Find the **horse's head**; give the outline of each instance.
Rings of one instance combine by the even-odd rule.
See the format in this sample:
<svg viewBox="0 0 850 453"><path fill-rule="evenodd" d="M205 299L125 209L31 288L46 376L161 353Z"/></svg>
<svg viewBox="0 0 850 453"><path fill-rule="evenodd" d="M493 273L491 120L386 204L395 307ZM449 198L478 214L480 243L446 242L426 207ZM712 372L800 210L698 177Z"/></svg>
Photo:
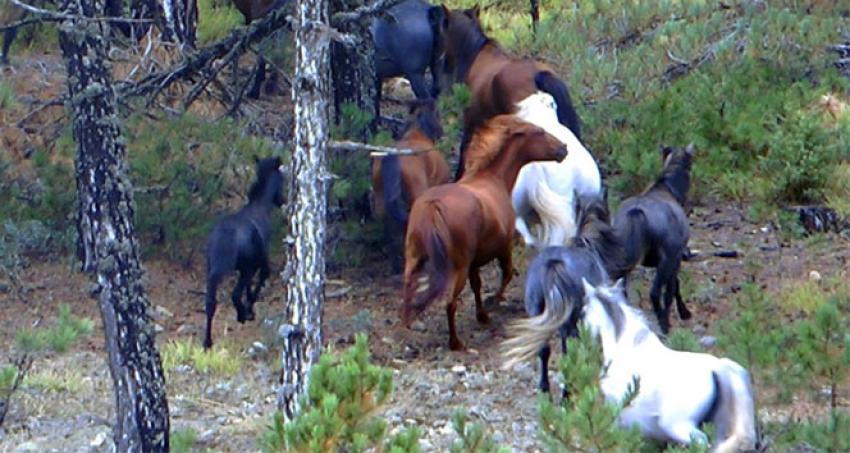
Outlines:
<svg viewBox="0 0 850 453"><path fill-rule="evenodd" d="M480 23L479 16L480 9L477 5L473 8L460 10L451 10L443 5L432 7L428 12L429 22L435 37L435 52L443 55L442 71L444 76L454 75L454 82L461 82L465 74L458 74L458 70L465 72L477 53L487 40ZM449 86L442 82L440 86Z"/></svg>
<svg viewBox="0 0 850 453"><path fill-rule="evenodd" d="M265 201L279 207L283 205L284 201L284 178L281 169L282 163L280 157L264 158L260 159L255 157L257 177L257 179L249 191L249 201Z"/></svg>
<svg viewBox="0 0 850 453"><path fill-rule="evenodd" d="M683 148L665 146L661 146L660 150L664 169L673 168L675 167L690 170L695 152L694 144L690 143L687 147Z"/></svg>
<svg viewBox="0 0 850 453"><path fill-rule="evenodd" d="M502 115L509 117L505 120L508 124L504 148L515 156L516 161L525 163L537 161L561 161L567 156L568 152L565 144L542 128L522 120L513 115Z"/></svg>

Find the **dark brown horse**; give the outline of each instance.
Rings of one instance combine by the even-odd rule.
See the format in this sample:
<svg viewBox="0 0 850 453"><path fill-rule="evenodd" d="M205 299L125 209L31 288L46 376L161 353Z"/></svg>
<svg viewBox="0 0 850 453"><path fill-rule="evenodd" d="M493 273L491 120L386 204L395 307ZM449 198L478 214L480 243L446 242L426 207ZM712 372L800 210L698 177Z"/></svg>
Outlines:
<svg viewBox="0 0 850 453"><path fill-rule="evenodd" d="M501 285L495 297L501 299L512 276L512 245L515 217L511 204L510 193L521 167L530 161L563 160L567 153L565 145L539 127L522 121L513 115L501 115L490 120L477 130L470 141L467 172L459 182L430 188L417 199L412 206L406 235L402 322L407 325L443 293L450 282L451 290L446 307L450 338L449 345L452 350L464 349L456 333L455 318L459 295L468 277L475 299L477 320L483 323L489 321L481 296L480 268L494 259L498 260L502 275Z"/></svg>
<svg viewBox="0 0 850 453"><path fill-rule="evenodd" d="M689 239L689 225L685 209L690 183L690 173L694 152L693 144L685 148L662 147L663 170L658 178L644 193L624 200L615 216L613 224L625 247L627 258L627 268L631 269L641 264L656 269L650 292L650 298L663 334L669 333L670 324L669 316L674 296L680 319L689 319L692 315L683 302L680 292L678 274L683 256ZM663 290L664 304L660 304Z"/></svg>
<svg viewBox="0 0 850 453"><path fill-rule="evenodd" d="M397 242L403 241L408 215L407 209L427 188L449 182L449 167L443 155L435 146L435 142L442 137L443 131L440 125L434 100L412 102L410 113L411 117L401 139L395 143L395 147L413 150L416 154L403 156L389 155L373 161L372 172L372 180L374 200L374 210L377 216L385 219L386 242L391 245L393 256L393 265L396 270L400 270L403 253L400 245L396 247Z"/></svg>
<svg viewBox="0 0 850 453"><path fill-rule="evenodd" d="M464 113L464 131L457 177L461 176L464 170L464 155L469 139L476 129L493 116L515 112L517 103L538 91L543 91L552 95L557 104L558 121L569 128L577 138L581 140L579 119L574 109L566 84L557 77L551 68L537 61L515 57L508 54L493 40L485 35L480 24L477 7L471 9L451 11L443 6L440 16L431 19L437 23L445 54L444 71L448 72L455 83L465 83L471 91L471 101Z"/></svg>

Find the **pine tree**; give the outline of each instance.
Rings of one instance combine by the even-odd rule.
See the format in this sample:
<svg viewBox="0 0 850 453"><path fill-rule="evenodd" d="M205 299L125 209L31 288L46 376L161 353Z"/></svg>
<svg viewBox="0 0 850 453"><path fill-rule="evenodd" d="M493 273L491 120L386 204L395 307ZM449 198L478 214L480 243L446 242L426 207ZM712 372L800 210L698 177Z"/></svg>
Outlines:
<svg viewBox="0 0 850 453"><path fill-rule="evenodd" d="M264 438L264 444L267 451L309 452L340 451L360 452L372 447L377 451L400 452L419 452L418 440L419 434L416 429L406 430L387 440L387 425L383 419L376 416L376 412L388 401L392 391L392 371L370 363L367 336L359 334L353 347L341 354L323 354L317 363L312 367L307 394L300 405L303 411L294 419L286 424L281 413L276 414Z"/></svg>

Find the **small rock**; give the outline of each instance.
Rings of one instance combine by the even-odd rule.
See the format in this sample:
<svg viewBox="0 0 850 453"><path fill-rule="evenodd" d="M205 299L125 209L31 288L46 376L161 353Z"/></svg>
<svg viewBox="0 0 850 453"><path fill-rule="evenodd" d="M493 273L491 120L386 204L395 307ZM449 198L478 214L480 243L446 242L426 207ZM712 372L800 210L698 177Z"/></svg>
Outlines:
<svg viewBox="0 0 850 453"><path fill-rule="evenodd" d="M427 329L425 323L420 320L416 320L411 324L410 329L416 331L421 332L425 332Z"/></svg>
<svg viewBox="0 0 850 453"><path fill-rule="evenodd" d="M256 357L261 354L264 354L268 352L268 347L261 342L256 341L248 348L247 354L251 357Z"/></svg>
<svg viewBox="0 0 850 453"><path fill-rule="evenodd" d="M215 434L215 430L206 430L197 437L196 441L199 443L208 443L213 440Z"/></svg>
<svg viewBox="0 0 850 453"><path fill-rule="evenodd" d="M500 431L494 431L492 435L492 439L497 443L502 444L500 443L504 443L505 439L505 435Z"/></svg>
<svg viewBox="0 0 850 453"><path fill-rule="evenodd" d="M451 368L452 373L453 372L456 373L461 374L466 372L466 367L463 365L456 365Z"/></svg>
<svg viewBox="0 0 850 453"><path fill-rule="evenodd" d="M701 345L705 348L710 348L716 345L717 341L716 337L708 335L707 336L703 336L699 341Z"/></svg>
<svg viewBox="0 0 850 453"><path fill-rule="evenodd" d="M178 372L178 373L185 374L191 371L191 366L187 364L181 364L176 366L175 366L174 370Z"/></svg>
<svg viewBox="0 0 850 453"><path fill-rule="evenodd" d="M194 326L190 324L182 324L181 326L177 328L176 333L180 335L181 335L189 333L194 330Z"/></svg>
<svg viewBox="0 0 850 453"><path fill-rule="evenodd" d="M154 323L154 329L156 333L160 333L164 331L165 330L164 327L157 323Z"/></svg>
<svg viewBox="0 0 850 453"><path fill-rule="evenodd" d="M156 305L155 310L155 312L159 315L167 318L171 318L175 315L172 315L174 314L164 307L160 305Z"/></svg>
<svg viewBox="0 0 850 453"><path fill-rule="evenodd" d="M40 451L39 447L33 442L29 441L16 446L15 452L36 452Z"/></svg>
<svg viewBox="0 0 850 453"><path fill-rule="evenodd" d="M382 337L381 339L382 343L386 344L390 344L390 345L394 343L392 339L388 337Z"/></svg>
<svg viewBox="0 0 850 453"><path fill-rule="evenodd" d="M698 324L693 327L693 332L695 336L700 336L705 334L706 333L706 329L703 325L699 324Z"/></svg>
<svg viewBox="0 0 850 453"><path fill-rule="evenodd" d="M809 273L809 280L816 282L820 282L822 278L821 274L817 271L812 269Z"/></svg>
<svg viewBox="0 0 850 453"><path fill-rule="evenodd" d="M99 447L103 445L106 439L107 435L105 432L99 432L95 437L90 443L91 448L92 447Z"/></svg>

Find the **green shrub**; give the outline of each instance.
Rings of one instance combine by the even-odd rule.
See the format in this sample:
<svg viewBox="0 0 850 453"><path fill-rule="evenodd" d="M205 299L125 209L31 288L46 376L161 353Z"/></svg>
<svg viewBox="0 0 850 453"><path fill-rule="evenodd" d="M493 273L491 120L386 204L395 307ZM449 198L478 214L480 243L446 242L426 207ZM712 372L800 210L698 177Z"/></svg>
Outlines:
<svg viewBox="0 0 850 453"><path fill-rule="evenodd" d="M12 87L8 84L0 80L0 109L7 110L12 110L18 105L17 98Z"/></svg>
<svg viewBox="0 0 850 453"><path fill-rule="evenodd" d="M240 12L235 8L231 2L217 2L214 0L198 0L197 9L198 7L197 40L200 45L208 44L214 42L223 38L236 27L244 24L244 19Z"/></svg>
<svg viewBox="0 0 850 453"><path fill-rule="evenodd" d="M387 441L386 422L375 416L376 411L387 402L392 390L392 371L370 363L367 336L358 333L354 346L339 354L324 354L311 370L307 394L301 404L301 414L289 423L285 423L282 413L276 413L263 439L264 450L277 452L350 451L360 452L374 447L379 451L418 451L418 431L409 431L398 435Z"/></svg>
<svg viewBox="0 0 850 453"><path fill-rule="evenodd" d="M218 376L233 376L242 369L242 357L220 343L207 351L193 340L169 340L162 349L162 361L164 370L170 372L179 365L189 365L199 374Z"/></svg>
<svg viewBox="0 0 850 453"><path fill-rule="evenodd" d="M193 448L198 436L197 431L190 427L189 427L173 431L172 431L169 437L170 445L170 450L175 453L187 453L195 450Z"/></svg>
<svg viewBox="0 0 850 453"><path fill-rule="evenodd" d="M499 446L487 432L485 427L478 423L469 423L467 415L464 411L460 410L454 413L452 421L454 431L458 434L459 439L454 442L449 450L453 453L502 453L511 451L508 447Z"/></svg>
<svg viewBox="0 0 850 453"><path fill-rule="evenodd" d="M673 329L667 337L667 346L674 350L690 352L705 352L704 349L691 330L678 328L680 329Z"/></svg>

